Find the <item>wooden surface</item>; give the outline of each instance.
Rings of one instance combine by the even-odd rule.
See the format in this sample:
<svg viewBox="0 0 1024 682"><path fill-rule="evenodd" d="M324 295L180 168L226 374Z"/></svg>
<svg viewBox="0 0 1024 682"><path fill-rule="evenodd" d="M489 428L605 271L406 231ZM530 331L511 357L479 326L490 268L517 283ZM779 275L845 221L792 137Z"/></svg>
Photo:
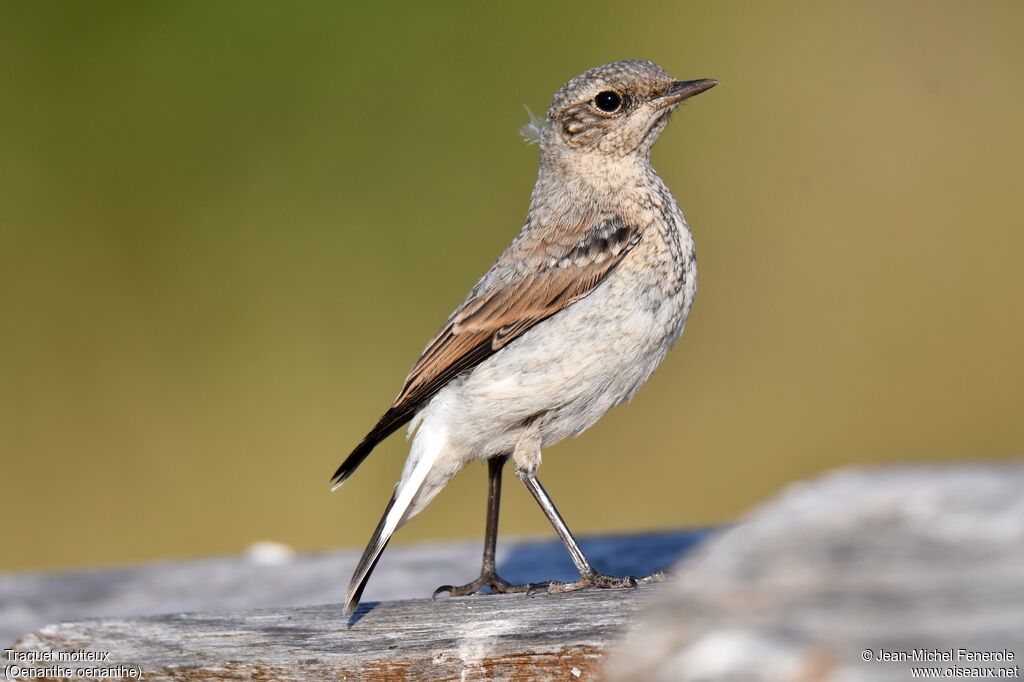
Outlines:
<svg viewBox="0 0 1024 682"><path fill-rule="evenodd" d="M110 569L0 575L0 647L45 625L73 619L140 616L197 611L223 611L339 603L361 552L353 550L297 556L274 562L243 556ZM364 594L364 602L428 597L438 585L468 582L479 574L482 541L392 547L384 554ZM669 566L708 534L706 530L581 539L581 545L599 570L622 575L644 575ZM499 573L513 583L547 579L572 580L577 574L559 541L499 540L497 560Z"/></svg>
<svg viewBox="0 0 1024 682"><path fill-rule="evenodd" d="M110 664L141 665L145 679L198 680L447 680L470 679L524 680L547 679L592 679L606 648L664 586L652 585L630 590L590 590L562 595L485 595L455 599L415 600L363 604L348 622L341 615L340 605L221 613L206 613L85 621L47 628L18 642L18 650L79 649L112 652Z"/></svg>
<svg viewBox="0 0 1024 682"><path fill-rule="evenodd" d="M915 466L842 471L809 483L798 484L737 525L694 551L678 569L677 575L610 660L606 678L618 682L778 682L782 680L828 682L904 682L915 678L913 667L935 668L944 679L1022 677L1024 665L1024 461L975 465ZM915 651L949 653L954 660L912 659ZM958 651L995 652L992 660L972 660ZM881 651L911 656L911 660L877 660Z"/></svg>
<svg viewBox="0 0 1024 682"><path fill-rule="evenodd" d="M46 626L16 642L17 651L77 650L111 652L109 663L140 667L145 679L262 680L578 680L697 682L871 682L913 679L913 662L863 660L864 653L929 651L1001 654L1004 659L919 661L942 678L1021 676L1024 645L1024 462L981 465L887 468L842 471L792 488L731 528L705 536L681 533L585 541L596 566L610 573L644 574L685 553L672 583L622 591L589 590L565 595L518 595L366 602L350 620L343 619L339 602L355 553L300 558L279 566L253 567L236 559L139 569L113 574L12 577L0 594L54 610L96 607L96 619ZM380 593L426 595L440 582L458 582L473 577L479 565L478 543L411 548L391 552L370 585ZM499 571L516 581L574 577L570 562L556 542L508 544L499 560ZM115 610L159 609L204 600L217 604L192 613L143 617L111 614ZM309 599L320 594L332 605L248 610L259 600Z"/></svg>

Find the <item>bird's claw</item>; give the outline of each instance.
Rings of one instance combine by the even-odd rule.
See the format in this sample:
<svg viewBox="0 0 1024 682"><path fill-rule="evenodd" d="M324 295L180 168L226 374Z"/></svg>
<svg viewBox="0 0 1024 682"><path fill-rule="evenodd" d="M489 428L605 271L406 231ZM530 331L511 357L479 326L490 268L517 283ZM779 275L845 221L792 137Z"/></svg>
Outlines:
<svg viewBox="0 0 1024 682"><path fill-rule="evenodd" d="M646 584L666 582L669 578L674 577L674 572L665 570L660 570L637 580L638 584Z"/></svg>
<svg viewBox="0 0 1024 682"><path fill-rule="evenodd" d="M548 594L559 594L576 591L590 587L596 587L602 589L612 589L635 588L639 585L664 582L668 575L663 571L658 571L646 577L638 578L631 576L619 577L596 573L582 576L577 581L567 582L551 581L547 583L541 583L528 590L528 594L544 589Z"/></svg>
<svg viewBox="0 0 1024 682"><path fill-rule="evenodd" d="M431 598L436 599L438 595L448 592L453 597L457 597L480 594L483 587L488 587L490 592L499 594L527 592L533 587L531 584L513 585L493 573L484 573L475 580L467 584L458 586L448 585L442 585L434 591Z"/></svg>
<svg viewBox="0 0 1024 682"><path fill-rule="evenodd" d="M542 582L536 583L531 583L526 591L526 597L543 591L547 592L553 582L554 581L546 581Z"/></svg>

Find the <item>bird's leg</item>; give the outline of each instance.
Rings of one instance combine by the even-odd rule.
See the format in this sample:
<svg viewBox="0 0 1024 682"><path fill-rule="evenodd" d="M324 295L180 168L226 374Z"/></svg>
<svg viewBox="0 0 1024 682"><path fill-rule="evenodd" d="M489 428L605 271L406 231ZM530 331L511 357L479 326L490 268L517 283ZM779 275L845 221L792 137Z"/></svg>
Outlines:
<svg viewBox="0 0 1024 682"><path fill-rule="evenodd" d="M513 455L517 468L517 474L531 492L559 536L581 576L579 580L567 583L552 581L536 587L545 587L549 593L560 593L573 591L592 586L603 588L612 588L635 587L640 584L663 582L666 576L661 570L643 578L628 576L620 578L599 573L595 571L583 553L575 538L544 488L536 476L536 470L540 462L540 439L539 429L529 441L525 436L519 442ZM519 446L524 446L522 452Z"/></svg>
<svg viewBox="0 0 1024 682"><path fill-rule="evenodd" d="M502 469L509 456L502 455L488 460L489 479L487 515L481 575L475 580L462 586L442 585L434 591L434 597L446 591L454 597L478 593L486 585L491 591L497 593L524 592L530 589L532 585L512 585L497 575L495 558L502 479Z"/></svg>

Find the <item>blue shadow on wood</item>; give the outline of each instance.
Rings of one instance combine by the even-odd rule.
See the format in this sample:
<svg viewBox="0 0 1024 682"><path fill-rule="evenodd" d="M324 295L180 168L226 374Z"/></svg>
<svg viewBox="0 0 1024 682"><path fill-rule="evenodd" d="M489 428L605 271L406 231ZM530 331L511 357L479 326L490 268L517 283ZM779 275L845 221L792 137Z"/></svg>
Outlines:
<svg viewBox="0 0 1024 682"><path fill-rule="evenodd" d="M695 530L579 538L579 544L595 570L609 575L642 577L659 570L669 569L702 541L723 529L714 528ZM514 584L548 580L569 581L577 579L579 575L560 540L554 539L549 541L522 542L516 544L503 553L499 550L498 575Z"/></svg>
<svg viewBox="0 0 1024 682"><path fill-rule="evenodd" d="M578 539L580 546L595 570L609 575L643 577L656 571L669 569L703 541L722 531L725 527L705 529L645 533L617 536L585 537ZM533 583L552 580L568 582L577 579L579 575L563 545L556 539L540 541L516 541L505 551L499 546L497 573L512 584ZM355 613L348 618L347 627L352 628L365 616L379 606L381 602L374 601L361 603Z"/></svg>

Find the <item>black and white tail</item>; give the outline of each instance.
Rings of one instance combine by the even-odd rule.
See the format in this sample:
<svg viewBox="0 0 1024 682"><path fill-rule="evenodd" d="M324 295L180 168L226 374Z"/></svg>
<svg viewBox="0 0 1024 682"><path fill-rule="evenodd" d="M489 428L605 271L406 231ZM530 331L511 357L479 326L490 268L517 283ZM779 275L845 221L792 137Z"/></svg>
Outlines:
<svg viewBox="0 0 1024 682"><path fill-rule="evenodd" d="M445 429L432 428L429 423L422 423L417 432L401 478L379 523L360 559L349 586L344 611L347 617L356 610L363 591L371 574L394 532L425 505L433 495L428 493L426 499L416 499L436 462L443 452L446 444Z"/></svg>

